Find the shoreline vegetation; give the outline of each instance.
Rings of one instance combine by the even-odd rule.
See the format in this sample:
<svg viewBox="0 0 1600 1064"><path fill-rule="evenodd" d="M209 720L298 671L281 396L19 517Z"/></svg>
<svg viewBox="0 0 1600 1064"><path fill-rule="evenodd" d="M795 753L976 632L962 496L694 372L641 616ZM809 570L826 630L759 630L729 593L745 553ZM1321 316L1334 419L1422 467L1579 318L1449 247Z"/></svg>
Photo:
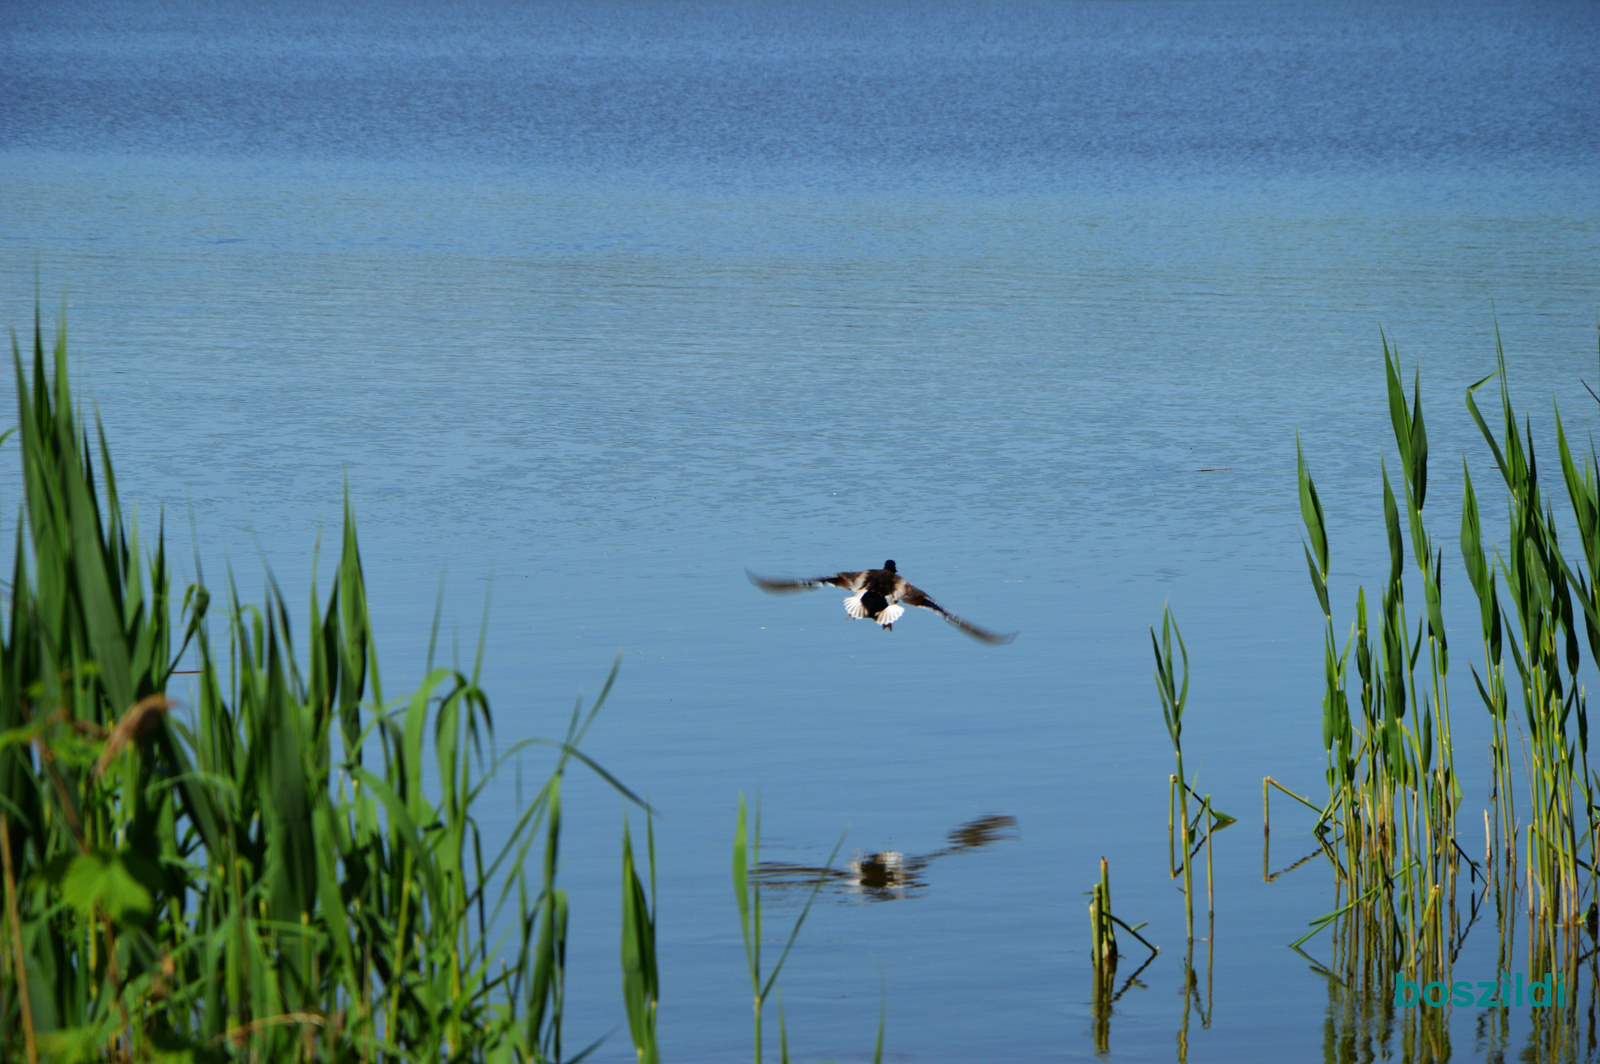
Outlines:
<svg viewBox="0 0 1600 1064"><path fill-rule="evenodd" d="M1269 776L1263 777L1263 882L1270 883L1322 855L1333 876L1335 906L1291 944L1329 984L1324 1059L1345 1064L1394 1056L1409 1062L1451 1060L1451 1005L1466 1007L1453 992L1453 966L1472 927L1493 920L1497 972L1514 973L1519 993L1482 994L1476 1049L1496 1061L1511 1051L1510 1008L1523 1006L1515 953L1518 918L1526 921L1524 972L1546 974L1521 1059L1557 1062L1593 1059L1600 1040L1600 773L1591 767L1583 646L1591 669L1600 664L1600 460L1593 445L1575 460L1558 408L1552 411L1563 493L1541 489L1532 419L1514 408L1497 328L1495 370L1467 388L1464 401L1504 487L1509 522L1502 543L1487 545L1469 461L1463 455L1459 553L1479 608L1483 658L1466 666L1490 723L1488 801L1482 812L1482 860L1463 846L1462 800L1448 691L1450 650L1442 607L1446 549L1422 520L1428 485L1428 446L1418 370L1406 395L1398 352L1382 337L1390 421L1400 459L1399 496L1383 459L1379 468L1390 562L1374 618L1363 586L1342 640L1329 593L1330 549L1322 503L1297 436L1297 474L1308 574L1325 623L1322 727L1328 797L1320 804ZM1235 822L1192 788L1184 775L1181 740L1189 660L1170 608L1163 608L1161 634L1150 628L1159 698L1178 768L1168 779L1170 876L1181 877L1187 924L1183 1006L1176 1033L1177 1060L1187 1059L1191 1011L1209 1028L1212 1008L1212 835ZM1151 952L1130 977L1118 979L1115 926L1138 933L1111 912L1107 861L1091 894L1092 1032L1097 1054L1108 1055L1114 1007L1160 949L1139 937ZM1271 797L1274 790L1314 813L1312 853L1275 872L1271 862ZM1207 921L1203 981L1195 968L1193 858L1206 853ZM1557 494L1566 495L1579 547L1570 561L1558 531ZM1498 434L1477 403L1477 392L1498 382ZM1324 963L1301 948L1328 929L1332 956ZM1407 613L1407 574L1423 605ZM1481 987L1511 987L1509 973Z"/></svg>
<svg viewBox="0 0 1600 1064"><path fill-rule="evenodd" d="M563 1025L568 895L558 884L563 778L575 766L596 773L646 816L648 868L641 876L627 819L623 824L621 977L630 1038L640 1064L658 1062L655 849L649 807L580 748L618 673L616 664L587 710L579 699L562 739L528 739L494 756L490 702L478 683L482 649L470 672L433 666L438 617L422 684L397 699L383 695L353 515L346 498L340 557L325 601L314 584L299 656L288 604L270 576L262 604L243 603L230 576L224 611L201 581L174 599L162 530L149 550L122 511L108 445L98 424L94 443L71 402L64 317L49 360L36 310L30 375L13 338L26 521L15 539L9 604L0 631L0 864L5 910L0 926L0 1058L22 1061L422 1061L551 1062L582 1060L599 1042L575 1048ZM556 764L499 849L487 851L474 809L498 767L532 745L551 749ZM756 993L756 1061L762 1060L761 1008L789 951L764 978L760 970L760 888L747 869L743 799L732 860ZM196 665L197 705L182 715L165 691L181 659Z"/></svg>
<svg viewBox="0 0 1600 1064"><path fill-rule="evenodd" d="M1316 919L1294 949L1329 929L1333 956L1312 966L1330 980L1330 1045L1347 1046L1329 1059L1353 1059L1360 1043L1399 1041L1408 1060L1450 1059L1449 1010L1403 1003L1391 991L1403 982L1448 985L1465 937L1483 916L1493 917L1498 971L1512 972L1519 908L1526 921L1526 972L1551 972L1575 992L1533 1018L1526 1060L1587 1060L1597 1043L1600 817L1600 775L1591 768L1582 647L1600 664L1600 461L1593 447L1576 463L1558 409L1552 411L1561 482L1580 541L1571 561L1558 533L1557 494L1542 487L1531 419L1514 408L1498 329L1495 370L1466 389L1465 403L1506 493L1508 524L1500 544L1487 544L1468 457L1462 457L1463 498L1458 548L1480 615L1482 659L1465 663L1490 726L1488 807L1463 815L1447 679L1452 658L1441 607L1447 545L1424 522L1429 457L1419 370L1407 397L1398 352L1382 340L1390 421L1400 460L1399 494L1384 462L1380 471L1390 565L1372 614L1364 586L1342 637L1329 596L1330 551L1321 501L1297 439L1297 467L1308 571L1324 620L1325 688L1321 704L1328 798L1320 805L1268 777L1263 780L1263 875L1271 882L1269 857L1271 788L1317 812L1312 834L1335 879L1335 909ZM1481 1027L1492 1060L1510 1050L1509 1001L1497 1001ZM1476 394L1496 381L1500 409L1485 417ZM1482 860L1465 849L1481 811ZM1408 615L1407 574L1424 601Z"/></svg>
<svg viewBox="0 0 1600 1064"><path fill-rule="evenodd" d="M483 1061L487 1064L580 1061L601 1044L574 1045L563 1025L569 897L559 884L563 780L572 768L596 773L644 817L645 863L640 865L628 816L622 826L620 975L629 1037L640 1064L657 1064L656 851L650 807L580 747L617 677L616 664L588 708L579 699L561 739L527 739L496 755L490 701L479 685L483 646L469 671L433 665L437 613L422 683L396 699L383 695L353 514L347 500L338 562L325 600L313 581L299 655L288 604L270 575L262 603L244 603L230 575L224 608L200 579L175 598L162 529L151 547L123 514L104 430L91 437L70 397L65 318L48 357L36 309L30 369L13 338L24 505L0 639L0 1057L22 1061ZM1463 842L1479 814L1463 813L1447 681L1452 660L1442 610L1446 547L1424 522L1429 457L1419 371L1407 396L1398 355L1383 339L1390 419L1400 457L1398 483L1379 465L1391 566L1371 604L1359 588L1351 618L1335 620L1325 513L1298 438L1297 475L1308 572L1325 623L1322 716L1328 796L1320 803L1269 776L1263 779L1263 879L1270 883L1321 854L1333 874L1335 906L1293 944L1328 981L1327 1059L1351 1062L1397 1046L1408 1062L1450 1058L1450 1008L1441 1001L1400 1001L1397 986L1452 986L1452 964L1479 919L1494 925L1498 973L1516 972L1516 924L1525 919L1526 972L1550 973L1565 992L1531 1019L1529 1059L1586 1059L1600 1039L1600 774L1591 768L1583 648L1600 665L1600 459L1593 446L1576 461L1557 410L1553 425L1564 493L1542 489L1531 420L1515 412L1497 335L1497 369L1467 389L1466 404L1504 486L1509 521L1503 542L1486 546L1477 493L1465 457L1459 549L1480 612L1482 657L1466 666L1491 725L1481 860ZM1212 835L1236 822L1195 789L1182 761L1189 658L1170 608L1151 632L1155 673L1176 770L1167 777L1169 872L1183 881L1187 942L1178 1059L1186 1059L1191 1012L1211 1027ZM779 1060L790 1061L778 977L840 849L822 867L774 965L764 966L761 898L760 815L741 799L731 858L735 898L753 993L754 1061L764 1060L764 1007L776 1000ZM1159 950L1112 912L1108 864L1090 893L1092 1042L1108 1054L1114 1006ZM502 844L488 849L473 810L505 761L534 746L549 749L555 765ZM1312 854L1272 872L1270 846L1272 790L1314 813ZM1205 850L1205 978L1195 971L1194 861ZM1479 1023L1491 1056L1510 1049L1509 1002L1498 1002ZM165 692L181 660L195 667L197 703L180 714ZM1117 979L1119 927L1149 950L1133 976ZM1557 494L1564 494L1579 536L1576 552L1558 536ZM1479 390L1499 382L1498 432L1476 403ZM1332 947L1326 963L1301 950L1326 930ZM883 1056L885 1017L881 1009L873 1060Z"/></svg>

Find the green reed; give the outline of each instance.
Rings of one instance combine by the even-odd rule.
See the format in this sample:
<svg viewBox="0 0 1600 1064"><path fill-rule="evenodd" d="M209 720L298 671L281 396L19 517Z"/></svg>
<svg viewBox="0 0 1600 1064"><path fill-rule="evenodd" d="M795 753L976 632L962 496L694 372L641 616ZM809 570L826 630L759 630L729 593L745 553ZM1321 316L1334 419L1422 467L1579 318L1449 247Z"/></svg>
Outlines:
<svg viewBox="0 0 1600 1064"><path fill-rule="evenodd" d="M1386 954L1393 963L1428 971L1445 963L1459 853L1454 834L1460 793L1454 762L1447 685L1449 650L1442 615L1443 554L1422 522L1428 483L1428 446L1418 373L1409 404L1398 370L1398 358L1383 341L1391 427L1399 450L1405 528L1386 462L1380 464L1390 566L1374 627L1364 587L1358 590L1354 620L1341 648L1328 595L1330 552L1323 508L1298 439L1297 464L1301 510L1308 537L1305 553L1312 584L1325 617L1323 727L1329 795L1316 829L1334 866L1339 890L1348 903L1317 923L1318 929L1350 910L1378 908L1385 913ZM1408 612L1405 579L1408 557L1422 584L1425 602L1413 628ZM1426 648L1426 669L1419 672L1418 662ZM1349 676L1352 649L1356 676Z"/></svg>
<svg viewBox="0 0 1600 1064"><path fill-rule="evenodd" d="M1115 929L1111 912L1108 861L1102 856L1100 864L1100 878L1093 886L1089 905L1091 930L1091 958L1097 969L1114 968L1118 956Z"/></svg>
<svg viewBox="0 0 1600 1064"><path fill-rule="evenodd" d="M324 601L313 584L303 658L295 655L287 602L271 580L262 606L244 605L231 587L221 641L212 642L210 593L198 583L174 603L162 534L147 552L123 512L103 431L94 448L71 403L64 328L54 345L52 379L36 319L30 380L14 340L25 521L16 538L8 615L0 629L0 859L6 910L0 936L0 1057L21 1060L562 1060L567 897L556 885L563 772L575 760L634 797L578 748L612 681L585 713L579 704L563 740L523 742L493 759L490 705L477 681L482 657L470 669L429 667L418 689L392 703L382 696L354 520L348 506L333 589ZM475 810L496 768L534 742L554 748L556 767L497 850L487 851ZM186 653L197 667L197 702L180 718L166 688ZM542 840L542 879L531 885L524 858ZM498 917L507 904L517 906L510 931Z"/></svg>
<svg viewBox="0 0 1600 1064"><path fill-rule="evenodd" d="M778 959L769 972L764 972L762 962L763 914L759 879L752 875L752 870L759 866L760 826L759 803L753 818L747 820L746 801L741 793L733 853L733 881L753 994L754 1038L754 1061L761 1064L764 1050L763 1015L766 1002L775 989L778 978L844 841L842 834L824 865L792 927ZM783 1025L780 1003L780 1041L782 1060L788 1061L786 1030ZM883 1034L883 1018L880 1014L877 1056L881 1060Z"/></svg>
<svg viewBox="0 0 1600 1064"><path fill-rule="evenodd" d="M1199 794L1184 770L1182 734L1189 687L1189 664L1186 646L1169 606L1164 608L1160 639L1152 626L1150 633L1155 661L1154 674L1162 704L1163 716L1175 756L1176 771L1169 776L1168 817L1169 874L1172 878L1183 877L1187 940L1184 964L1185 980L1183 1015L1177 1038L1179 1062L1187 1059L1189 1023L1192 1007L1200 1014L1202 1027L1209 1028L1211 1013L1211 960L1214 947L1214 907L1213 836L1237 820L1213 807L1210 794ZM1193 862L1202 846L1205 850L1207 903L1206 991L1202 995L1194 966L1194 899ZM1109 879L1102 858L1102 884L1099 890L1106 909L1109 905ZM1189 798L1198 802L1194 817L1189 816ZM1111 963L1115 963L1115 943L1112 939ZM1179 653L1175 658L1172 643L1175 637ZM1127 926L1110 916L1117 925Z"/></svg>
<svg viewBox="0 0 1600 1064"><path fill-rule="evenodd" d="M1497 333L1497 370L1468 388L1466 403L1499 469L1507 494L1509 526L1505 548L1496 551L1493 566L1480 555L1474 527L1469 546L1468 515L1463 516L1463 547L1485 615L1489 684L1479 689L1491 712L1506 713L1505 673L1499 659L1501 644L1510 648L1521 691L1527 743L1526 775L1530 801L1528 831L1523 848L1532 891L1528 901L1545 935L1578 927L1595 903L1595 863L1600 822L1595 803L1596 779L1588 764L1587 698L1577 676L1581 663L1578 609L1592 656L1600 662L1600 625L1594 600L1600 563L1600 503L1596 490L1597 460L1592 446L1581 468L1574 462L1558 409L1555 413L1556 440L1568 499L1576 520L1585 567L1574 570L1562 552L1553 503L1541 493L1531 424L1525 417L1520 428L1507 386L1503 349ZM1475 392L1498 377L1502 434L1497 438L1475 402ZM1512 640L1502 641L1500 619L1487 616L1498 602L1495 572L1504 579L1511 608L1499 611L1516 622ZM1515 830L1502 834L1508 861L1516 859ZM1477 524L1475 498L1471 503L1470 523Z"/></svg>
<svg viewBox="0 0 1600 1064"><path fill-rule="evenodd" d="M656 1013L659 996L659 977L656 958L655 913L652 904L657 895L656 884L656 854L652 822L647 824L650 890L647 895L635 867L631 835L625 820L623 847L622 963L624 997L630 1031L639 1064L659 1064L660 1056L655 1034Z"/></svg>
<svg viewBox="0 0 1600 1064"><path fill-rule="evenodd" d="M1096 1051L1102 1055L1109 1052L1110 1019L1113 1005L1154 959L1160 950L1138 933L1147 924L1128 925L1112 912L1108 861L1102 856L1100 863L1100 877L1090 890L1089 910L1091 933L1091 959L1094 965L1091 1006ZM1120 954L1115 930L1119 925L1150 951L1144 962L1123 984L1121 990L1116 989L1116 973Z"/></svg>
<svg viewBox="0 0 1600 1064"><path fill-rule="evenodd" d="M1566 949L1535 933L1530 935L1525 958L1516 959L1518 889L1513 882L1502 890L1485 888L1482 903L1493 907L1497 949L1491 967L1457 974L1472 985L1473 1039L1465 1052L1475 1059L1558 1062L1591 1059L1600 1035L1600 1019L1590 998L1575 992L1581 971L1592 981L1600 972L1600 962L1592 948L1580 952ZM1464 1007L1449 1001L1443 1007L1393 1007L1393 982L1371 986L1351 979L1351 958L1373 952L1374 920L1340 919L1332 933L1333 957L1327 965L1311 959L1311 968L1327 980L1328 1006L1325 1015L1323 1060L1340 1064L1361 1064L1385 1057L1420 1064L1458 1059L1458 1045L1452 1042L1452 1016ZM1509 973L1520 969L1533 976L1560 977L1567 991L1545 1007L1521 1008L1511 996L1480 1004L1484 990L1477 981L1489 972ZM1522 1045L1512 1045L1513 1026L1522 1027ZM1436 973L1448 986L1454 981L1449 969ZM1529 915L1530 930L1539 922ZM1460 1015L1454 1017L1458 1033Z"/></svg>
<svg viewBox="0 0 1600 1064"><path fill-rule="evenodd" d="M1209 917L1214 909L1213 871L1211 841L1213 834L1235 822L1235 818L1212 808L1210 794L1201 795L1192 786L1184 770L1182 746L1183 715L1187 704L1189 677L1187 650L1169 607L1164 607L1162 632L1159 641L1152 626L1150 633L1155 660L1154 674L1162 704L1163 715L1176 760L1176 772L1169 777L1169 871L1172 878L1183 877L1187 934L1192 943L1194 936L1193 879L1192 860L1203 845L1206 851L1206 880ZM1198 804L1194 818L1189 816L1189 800L1192 796ZM1176 636L1180 658L1174 658L1171 643ZM1182 679L1178 680L1176 668L1181 659Z"/></svg>
<svg viewBox="0 0 1600 1064"><path fill-rule="evenodd" d="M1326 618L1323 714L1329 797L1315 831L1336 872L1339 908L1313 922L1312 932L1334 927L1334 966L1344 984L1381 993L1390 974L1403 967L1418 979L1445 979L1463 933L1454 894L1463 851L1455 835L1460 793L1454 762L1447 689L1449 650L1443 626L1440 589L1444 554L1423 525L1428 449L1417 376L1408 401L1390 345L1383 343L1391 422L1400 455L1405 516L1383 469L1385 519L1391 563L1377 618L1370 618L1365 590L1358 590L1354 623L1342 647L1337 643L1327 591L1329 566L1324 514L1303 455L1298 453L1300 497L1311 579ZM1600 612L1595 607L1600 558L1600 460L1593 450L1575 461L1558 409L1553 424L1566 495L1576 522L1583 563L1569 564L1558 532L1556 500L1541 491L1531 421L1515 412L1506 381L1504 353L1497 334L1496 370L1467 389L1464 401L1502 477L1508 525L1499 545L1486 543L1477 487L1464 460L1460 544L1467 577L1478 603L1484 661L1469 668L1490 720L1488 808L1483 811L1486 871L1500 942L1500 971L1510 967L1514 907L1525 903L1530 921L1528 970L1563 972L1574 985L1584 946L1578 932L1597 925L1596 857L1600 852L1600 780L1589 766L1586 692L1579 678L1585 640L1594 661L1600 661ZM1561 1053L1576 1035L1576 1013L1541 1012L1538 1053ZM1407 1030L1424 1057L1439 1054L1447 1034L1429 1027L1425 1017ZM1480 410L1475 395L1498 377L1500 405L1498 433ZM1407 616L1405 578L1408 568L1420 579L1425 604L1413 627ZM1527 805L1516 802L1511 729L1520 732ZM1521 694L1521 716L1510 714L1513 688ZM1487 895L1472 899L1474 920Z"/></svg>
<svg viewBox="0 0 1600 1064"><path fill-rule="evenodd" d="M1149 950L1152 959L1160 950L1138 933L1148 922L1129 925L1114 914L1111 905L1108 860L1102 856L1100 863L1100 878L1091 888L1089 906L1091 930L1091 958L1097 969L1113 975L1120 956L1115 930L1119 925Z"/></svg>
<svg viewBox="0 0 1600 1064"><path fill-rule="evenodd" d="M1164 606L1161 639L1157 642L1154 627L1150 631L1156 662L1154 672L1162 705L1164 719L1175 754L1176 772L1169 780L1169 871L1174 878L1181 873L1185 901L1187 937L1193 940L1193 882L1190 848L1193 828L1188 814L1188 802L1191 792L1183 766L1181 736L1183 712L1187 701L1189 674L1187 652L1180 631L1177 635L1183 670L1181 684L1177 681L1171 643L1175 628L1169 608ZM1182 825L1181 838L1177 838L1173 817L1175 805L1178 813L1177 823Z"/></svg>

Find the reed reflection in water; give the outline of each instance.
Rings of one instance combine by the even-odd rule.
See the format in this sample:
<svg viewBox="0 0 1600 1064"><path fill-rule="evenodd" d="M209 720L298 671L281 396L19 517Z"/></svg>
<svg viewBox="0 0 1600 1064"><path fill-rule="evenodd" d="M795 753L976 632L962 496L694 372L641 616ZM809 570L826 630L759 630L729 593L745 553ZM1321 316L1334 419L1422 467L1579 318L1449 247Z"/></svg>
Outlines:
<svg viewBox="0 0 1600 1064"><path fill-rule="evenodd" d="M1474 1003L1463 1007L1447 997L1440 1006L1396 1003L1394 979L1414 974L1372 943L1384 943L1386 930L1365 917L1346 912L1332 925L1332 957L1325 963L1299 949L1314 973L1326 979L1328 1002L1324 1025L1324 1060L1336 1064L1360 1064L1375 1060L1392 1060L1407 1064L1433 1064L1465 1056L1498 1064L1511 1060L1547 1062L1593 1062L1600 1058L1600 1014L1595 1004L1600 983L1600 957L1590 928L1553 943L1542 933L1537 917L1529 915L1525 888L1512 878L1485 883L1471 898L1470 909L1450 943L1449 964L1437 973L1446 987L1471 986ZM1559 976L1567 991L1560 1000L1542 1007L1509 995L1510 977ZM1465 969L1455 964L1466 937L1482 917L1484 932L1495 934L1493 966ZM1484 977L1506 980L1508 995L1483 1005ZM1470 1027L1451 1028L1456 1014L1465 1010L1474 1017ZM1518 924L1526 924L1527 940L1520 950L1517 945ZM1522 1032L1513 1031L1513 1013L1527 1021Z"/></svg>
<svg viewBox="0 0 1600 1064"><path fill-rule="evenodd" d="M926 869L934 860L955 854L981 849L1001 840L1016 838L1016 817L999 814L989 814L964 823L947 833L945 847L926 854L908 854L897 851L858 852L844 868L816 867L777 861L762 861L751 875L763 885L778 888L812 888L822 879L824 888L861 896L870 901L889 901L912 897L927 887Z"/></svg>

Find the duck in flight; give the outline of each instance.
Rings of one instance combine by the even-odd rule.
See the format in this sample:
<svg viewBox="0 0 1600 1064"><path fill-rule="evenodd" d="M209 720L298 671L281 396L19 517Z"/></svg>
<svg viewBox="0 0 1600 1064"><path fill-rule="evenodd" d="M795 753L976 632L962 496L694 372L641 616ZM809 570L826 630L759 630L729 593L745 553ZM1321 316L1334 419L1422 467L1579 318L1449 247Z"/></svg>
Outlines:
<svg viewBox="0 0 1600 1064"><path fill-rule="evenodd" d="M930 597L898 574L893 559L885 561L883 568L841 573L814 579L777 580L760 577L746 570L746 575L755 586L769 593L784 594L833 585L854 592L844 603L846 611L852 619L872 619L888 632L904 612L904 604L932 610L965 633L983 642L996 645L1009 643L1016 638L1016 633L1001 635L980 628L947 611Z"/></svg>

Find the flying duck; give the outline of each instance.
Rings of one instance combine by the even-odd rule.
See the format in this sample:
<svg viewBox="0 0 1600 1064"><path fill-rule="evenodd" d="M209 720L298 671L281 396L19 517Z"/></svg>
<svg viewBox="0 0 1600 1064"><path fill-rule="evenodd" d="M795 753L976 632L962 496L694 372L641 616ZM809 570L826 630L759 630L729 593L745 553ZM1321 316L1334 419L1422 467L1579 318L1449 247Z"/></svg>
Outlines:
<svg viewBox="0 0 1600 1064"><path fill-rule="evenodd" d="M888 632L905 611L901 603L933 610L965 633L983 642L996 645L1010 643L1017 633L1000 635L978 627L949 612L897 573L893 559L885 561L883 568L841 573L814 579L777 580L760 577L746 570L746 575L755 586L769 593L781 594L813 589L828 585L856 592L844 601L845 610L852 619L872 619Z"/></svg>

